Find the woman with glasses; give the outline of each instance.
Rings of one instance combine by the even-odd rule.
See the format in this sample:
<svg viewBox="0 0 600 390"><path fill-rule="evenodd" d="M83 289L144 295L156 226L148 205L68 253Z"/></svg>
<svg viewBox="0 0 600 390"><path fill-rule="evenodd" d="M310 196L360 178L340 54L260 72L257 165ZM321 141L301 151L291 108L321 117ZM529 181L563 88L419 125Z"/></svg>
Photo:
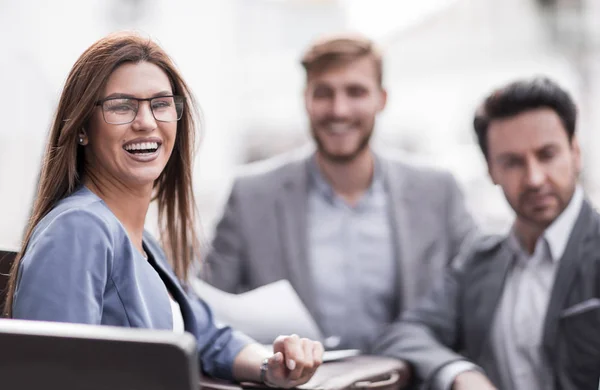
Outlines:
<svg viewBox="0 0 600 390"><path fill-rule="evenodd" d="M192 185L192 163L197 112L190 90L166 53L152 41L133 34L121 33L103 38L85 51L72 68L62 93L44 156L41 176L32 216L27 228L22 249L11 270L5 315L13 318L185 331L196 335L202 370L213 376L241 381L261 381L276 387L292 387L306 382L320 364L323 350L320 343L292 336L283 336L274 341L274 355L228 327L216 327L207 304L188 295L184 287L191 263L198 254L195 223L196 213ZM143 228L151 201L156 201L163 249Z"/></svg>

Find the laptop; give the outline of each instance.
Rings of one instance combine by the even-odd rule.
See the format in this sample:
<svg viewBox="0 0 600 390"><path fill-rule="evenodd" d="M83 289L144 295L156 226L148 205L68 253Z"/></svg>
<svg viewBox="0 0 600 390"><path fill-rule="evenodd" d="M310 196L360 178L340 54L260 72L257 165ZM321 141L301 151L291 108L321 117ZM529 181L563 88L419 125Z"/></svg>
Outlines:
<svg viewBox="0 0 600 390"><path fill-rule="evenodd" d="M188 333L180 334L168 331L49 322L0 319L0 389L8 390L199 390L199 364L195 337Z"/></svg>

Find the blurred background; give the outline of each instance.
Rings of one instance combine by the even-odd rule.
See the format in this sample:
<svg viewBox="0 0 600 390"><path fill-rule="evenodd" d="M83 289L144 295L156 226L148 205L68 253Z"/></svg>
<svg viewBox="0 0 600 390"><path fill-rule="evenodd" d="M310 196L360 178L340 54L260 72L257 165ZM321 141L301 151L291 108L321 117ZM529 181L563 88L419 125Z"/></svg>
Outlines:
<svg viewBox="0 0 600 390"><path fill-rule="evenodd" d="M169 0L0 0L0 124L0 249L17 249L31 206L45 140L65 77L76 59L94 41L114 30L135 29L157 40L174 59L202 105L204 124L195 170L196 192L205 238L209 241L236 172L242 164L264 159L310 142L302 99L304 76L299 60L302 50L320 33L357 30L371 37L385 49L385 84L389 93L388 105L377 124L375 143L397 148L417 163L429 164L451 170L462 185L470 208L478 220L490 231L504 231L513 217L499 190L490 183L470 124L477 104L493 88L513 79L541 74L549 75L571 91L580 108L579 134L584 154L583 184L593 203L600 203L600 156L599 111L594 107L600 100L600 0ZM154 230L154 220L148 219L149 229Z"/></svg>

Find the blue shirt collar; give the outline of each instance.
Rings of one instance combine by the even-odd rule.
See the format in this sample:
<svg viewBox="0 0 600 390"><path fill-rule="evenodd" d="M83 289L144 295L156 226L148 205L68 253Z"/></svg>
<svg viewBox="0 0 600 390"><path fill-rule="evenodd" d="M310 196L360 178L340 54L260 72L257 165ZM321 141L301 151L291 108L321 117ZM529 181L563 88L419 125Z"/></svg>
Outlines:
<svg viewBox="0 0 600 390"><path fill-rule="evenodd" d="M335 191L331 185L323 175L318 164L316 152L308 160L309 188L315 190L330 202L333 202L336 197ZM373 153L374 163L374 167L373 178L371 183L364 196L370 196L375 190L384 189L384 178L382 164L378 157Z"/></svg>

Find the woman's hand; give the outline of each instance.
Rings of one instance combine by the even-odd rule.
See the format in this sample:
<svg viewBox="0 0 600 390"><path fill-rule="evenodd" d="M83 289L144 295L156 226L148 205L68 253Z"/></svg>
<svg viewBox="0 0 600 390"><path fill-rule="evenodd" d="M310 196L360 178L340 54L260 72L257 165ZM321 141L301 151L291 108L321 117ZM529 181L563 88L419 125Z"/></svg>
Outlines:
<svg viewBox="0 0 600 390"><path fill-rule="evenodd" d="M265 378L265 384L271 387L286 388L296 387L307 382L313 375L322 362L324 349L321 343L317 341L313 341L306 338L300 338L296 335L289 336L280 336L274 341L273 346L274 354L269 358Z"/></svg>

